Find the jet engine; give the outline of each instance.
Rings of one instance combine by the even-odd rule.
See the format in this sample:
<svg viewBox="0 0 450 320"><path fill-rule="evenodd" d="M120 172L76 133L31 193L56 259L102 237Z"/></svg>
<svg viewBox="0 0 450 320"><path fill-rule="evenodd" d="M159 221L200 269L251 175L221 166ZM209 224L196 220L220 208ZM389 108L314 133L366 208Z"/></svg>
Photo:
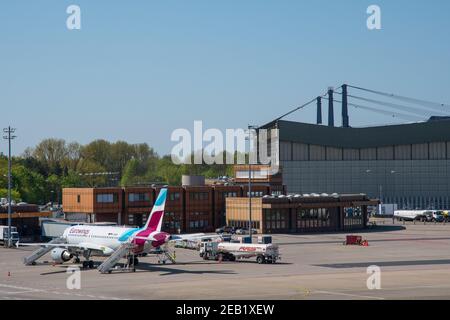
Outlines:
<svg viewBox="0 0 450 320"><path fill-rule="evenodd" d="M57 263L63 263L68 261L72 259L73 257L73 256L68 250L60 248L54 248L51 252L51 258Z"/></svg>

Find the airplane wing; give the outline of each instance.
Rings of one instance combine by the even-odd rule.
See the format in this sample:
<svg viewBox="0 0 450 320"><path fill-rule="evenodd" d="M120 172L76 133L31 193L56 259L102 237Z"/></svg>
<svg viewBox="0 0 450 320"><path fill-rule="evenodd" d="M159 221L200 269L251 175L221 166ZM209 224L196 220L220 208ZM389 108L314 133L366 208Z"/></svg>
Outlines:
<svg viewBox="0 0 450 320"><path fill-rule="evenodd" d="M176 235L172 235L171 237L171 241L180 241L184 240L193 241L197 241L207 239L216 239L221 238L221 236L216 234L209 235L203 234L205 233L199 233L201 234L196 234Z"/></svg>
<svg viewBox="0 0 450 320"><path fill-rule="evenodd" d="M68 249L73 248L84 250L89 250L100 251L104 253L105 254L110 254L114 252L114 250L108 247L92 243L66 244L68 243L17 243L16 245L17 247L22 246L38 246L45 247L64 248Z"/></svg>
<svg viewBox="0 0 450 320"><path fill-rule="evenodd" d="M79 246L75 244L59 243L21 243L17 242L16 245L16 247L25 246L32 246L51 247L57 247L68 248L73 247L77 247Z"/></svg>

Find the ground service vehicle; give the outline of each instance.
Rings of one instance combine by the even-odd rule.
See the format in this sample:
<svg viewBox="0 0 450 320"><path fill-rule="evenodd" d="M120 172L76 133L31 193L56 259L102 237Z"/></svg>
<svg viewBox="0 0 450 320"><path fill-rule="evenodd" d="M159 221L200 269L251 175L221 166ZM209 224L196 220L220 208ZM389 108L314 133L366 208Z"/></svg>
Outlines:
<svg viewBox="0 0 450 320"><path fill-rule="evenodd" d="M205 260L230 261L234 261L237 259L247 259L256 257L256 261L260 264L265 263L275 263L280 258L278 246L273 244L250 244L242 243L220 242L203 242L200 247L200 256Z"/></svg>
<svg viewBox="0 0 450 320"><path fill-rule="evenodd" d="M443 222L445 219L443 212L438 210L432 210L434 211L427 212L427 221L434 222Z"/></svg>
<svg viewBox="0 0 450 320"><path fill-rule="evenodd" d="M234 234L235 232L235 228L233 227L227 226L223 226L225 227L218 228L215 230L217 234L221 234L225 233L230 234Z"/></svg>
<svg viewBox="0 0 450 320"><path fill-rule="evenodd" d="M445 216L443 211L437 210L399 210L394 212L394 216L397 220L402 221L412 221L417 220L425 222L442 222L445 220Z"/></svg>
<svg viewBox="0 0 450 320"><path fill-rule="evenodd" d="M4 244L9 241L8 240L9 236L8 235L8 226L0 226L0 243L3 244ZM11 236L12 244L14 244L18 242L19 240L19 235L15 226L11 226Z"/></svg>
<svg viewBox="0 0 450 320"><path fill-rule="evenodd" d="M431 210L396 210L394 213L394 218L400 221L413 221L415 220L426 221L429 214L432 213Z"/></svg>

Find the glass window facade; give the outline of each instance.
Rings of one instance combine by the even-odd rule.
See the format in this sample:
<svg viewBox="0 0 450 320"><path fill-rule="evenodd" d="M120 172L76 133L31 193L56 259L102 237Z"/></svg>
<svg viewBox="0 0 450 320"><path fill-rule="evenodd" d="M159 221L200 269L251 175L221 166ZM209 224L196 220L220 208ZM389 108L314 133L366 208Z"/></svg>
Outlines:
<svg viewBox="0 0 450 320"><path fill-rule="evenodd" d="M190 199L193 200L208 200L209 198L209 193L207 192L191 192L190 195Z"/></svg>
<svg viewBox="0 0 450 320"><path fill-rule="evenodd" d="M118 197L116 193L107 193L103 194L97 194L96 199L97 203L115 203L118 201Z"/></svg>
<svg viewBox="0 0 450 320"><path fill-rule="evenodd" d="M131 202L135 202L150 201L150 194L148 193L129 193L128 196L128 201Z"/></svg>
<svg viewBox="0 0 450 320"><path fill-rule="evenodd" d="M265 227L268 232L275 232L281 230L285 230L289 229L289 209L263 209L263 213L265 222Z"/></svg>
<svg viewBox="0 0 450 320"><path fill-rule="evenodd" d="M180 215L175 213L176 212L165 212L163 222L164 226L163 224L165 230L176 230L181 228L181 220Z"/></svg>
<svg viewBox="0 0 450 320"><path fill-rule="evenodd" d="M180 193L178 192L169 192L168 195L168 200L171 201L178 201L180 198Z"/></svg>
<svg viewBox="0 0 450 320"><path fill-rule="evenodd" d="M299 208L298 210L297 208L296 221L297 222L296 227L297 231L301 232L310 231L317 231L330 230L336 227L335 223L331 221L330 209L326 208L321 208L307 209Z"/></svg>
<svg viewBox="0 0 450 320"><path fill-rule="evenodd" d="M362 208L360 207L345 207L343 208L344 218L344 229L348 229L359 228L363 225L363 217Z"/></svg>

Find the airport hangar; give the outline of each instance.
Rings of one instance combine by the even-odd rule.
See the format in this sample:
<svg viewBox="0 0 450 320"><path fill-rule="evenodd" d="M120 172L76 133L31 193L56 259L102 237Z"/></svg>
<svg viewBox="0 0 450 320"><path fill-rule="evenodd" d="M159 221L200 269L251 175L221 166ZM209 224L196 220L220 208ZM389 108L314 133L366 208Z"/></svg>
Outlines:
<svg viewBox="0 0 450 320"><path fill-rule="evenodd" d="M365 193L371 198L379 198L381 202L397 204L400 209L450 209L450 117L431 117L428 121L415 123L358 128L329 126L280 120L276 120L262 127L266 129L275 128L279 129L279 152L280 162L283 172L283 182L290 194L331 193L347 194L358 193Z"/></svg>

